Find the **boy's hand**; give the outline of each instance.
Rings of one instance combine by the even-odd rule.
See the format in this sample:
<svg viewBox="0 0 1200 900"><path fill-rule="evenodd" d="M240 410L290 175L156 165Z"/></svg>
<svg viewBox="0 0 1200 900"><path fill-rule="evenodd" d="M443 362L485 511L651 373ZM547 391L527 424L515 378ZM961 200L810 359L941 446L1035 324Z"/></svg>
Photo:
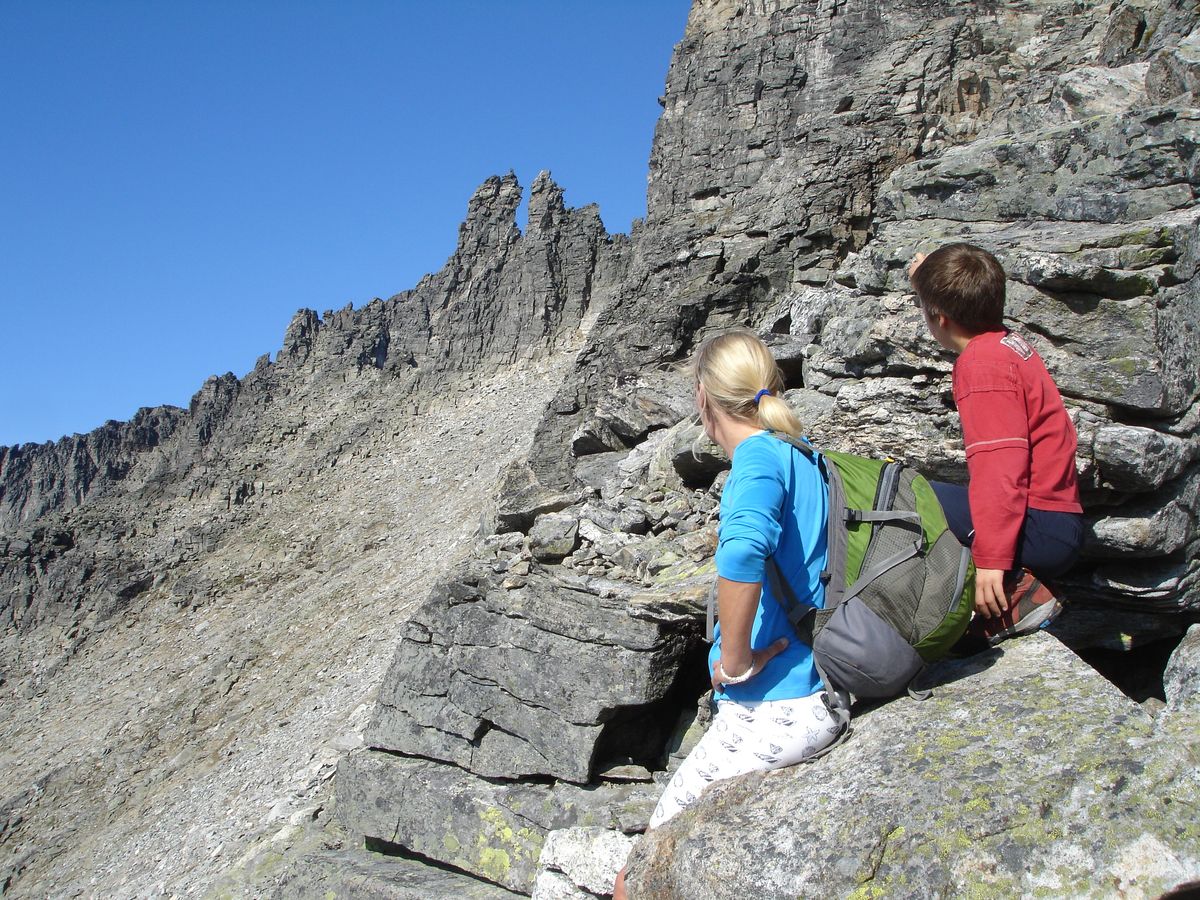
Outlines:
<svg viewBox="0 0 1200 900"><path fill-rule="evenodd" d="M906 270L906 274L910 279L926 258L926 254L922 253L917 253L910 262Z"/></svg>
<svg viewBox="0 0 1200 900"><path fill-rule="evenodd" d="M1006 596L1003 583L1005 571L1001 569L995 569L977 568L975 578L975 609L979 615L990 618L1001 615L1009 606L1009 601Z"/></svg>

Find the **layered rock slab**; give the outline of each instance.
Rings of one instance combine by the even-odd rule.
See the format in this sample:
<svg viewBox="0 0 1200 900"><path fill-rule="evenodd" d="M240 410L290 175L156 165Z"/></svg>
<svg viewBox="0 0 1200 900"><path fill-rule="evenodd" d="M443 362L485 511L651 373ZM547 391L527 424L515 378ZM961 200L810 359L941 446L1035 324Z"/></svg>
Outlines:
<svg viewBox="0 0 1200 900"><path fill-rule="evenodd" d="M338 817L350 832L369 838L376 845L393 845L511 890L531 892L538 870L538 862L547 832L579 826L599 826L619 832L643 827L655 800L657 788L647 784L610 784L585 786L482 779L456 767L374 751L348 755L339 768L337 782Z"/></svg>
<svg viewBox="0 0 1200 900"><path fill-rule="evenodd" d="M347 830L371 843L395 846L513 890L531 891L543 842L549 831L585 825L633 832L644 827L659 789L648 780L674 725L681 695L690 691L690 654L698 642L695 620L659 615L614 583L602 591L597 583L562 570L552 575L535 561L522 534L489 537L481 546L496 548L490 565L484 551L438 587L404 627L403 637L384 682L365 739L368 749L344 759L337 776L337 817Z"/></svg>
<svg viewBox="0 0 1200 900"><path fill-rule="evenodd" d="M923 704L901 699L859 715L849 740L826 757L787 770L746 776L712 786L690 810L644 837L629 859L630 895L686 898L831 896L956 895L982 890L998 896L1115 893L1148 897L1200 876L1200 826L1196 819L1199 714L1194 695L1178 700L1167 730L1050 636L1040 634L963 661L939 664L933 675L934 697Z"/></svg>
<svg viewBox="0 0 1200 900"><path fill-rule="evenodd" d="M574 584L538 573L505 581L475 569L446 584L404 626L403 639L381 688L376 712L364 738L369 746L450 763L485 777L542 776L582 783L589 781L605 727L622 725L622 714L634 714L667 698L693 635L627 616L624 602L587 592L580 578Z"/></svg>
<svg viewBox="0 0 1200 900"><path fill-rule="evenodd" d="M594 827L577 827L549 833L545 842L539 862L540 871L532 893L533 900L584 900L609 893L633 843L633 837Z"/></svg>
<svg viewBox="0 0 1200 900"><path fill-rule="evenodd" d="M342 900L520 900L524 896L483 881L432 867L415 860L343 850L328 850L308 855L298 864L292 866L277 879L274 889L267 895L273 900L329 900L332 896Z"/></svg>

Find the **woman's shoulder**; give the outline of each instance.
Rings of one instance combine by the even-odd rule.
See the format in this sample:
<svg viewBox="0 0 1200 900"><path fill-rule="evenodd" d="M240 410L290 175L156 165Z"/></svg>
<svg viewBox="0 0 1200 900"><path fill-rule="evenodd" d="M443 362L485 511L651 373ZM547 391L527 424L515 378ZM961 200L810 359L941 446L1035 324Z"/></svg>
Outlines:
<svg viewBox="0 0 1200 900"><path fill-rule="evenodd" d="M753 478L769 477L788 481L791 477L786 473L794 473L795 477L825 483L820 467L820 453L804 436L799 439L812 449L812 454L804 454L788 441L775 436L770 432L764 431L747 438L737 447L731 480L737 476Z"/></svg>
<svg viewBox="0 0 1200 900"><path fill-rule="evenodd" d="M737 469L766 466L777 467L790 448L785 442L774 437L770 432L762 431L749 436L739 443L734 452L734 464Z"/></svg>

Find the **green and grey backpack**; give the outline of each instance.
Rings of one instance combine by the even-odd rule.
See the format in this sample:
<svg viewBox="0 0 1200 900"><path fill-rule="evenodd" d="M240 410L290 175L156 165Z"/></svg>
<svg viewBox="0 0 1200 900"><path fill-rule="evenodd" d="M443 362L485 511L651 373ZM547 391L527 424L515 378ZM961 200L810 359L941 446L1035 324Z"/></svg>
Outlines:
<svg viewBox="0 0 1200 900"><path fill-rule="evenodd" d="M861 698L888 698L908 690L927 662L942 658L964 632L973 608L974 580L970 552L949 529L942 507L927 479L898 462L871 459L830 451L817 457L829 489L828 560L822 579L825 584L825 605L819 609L798 599L773 559L768 560L766 577L798 637L813 649L815 662L832 706L848 709L848 693ZM770 432L812 459L816 450L801 440Z"/></svg>

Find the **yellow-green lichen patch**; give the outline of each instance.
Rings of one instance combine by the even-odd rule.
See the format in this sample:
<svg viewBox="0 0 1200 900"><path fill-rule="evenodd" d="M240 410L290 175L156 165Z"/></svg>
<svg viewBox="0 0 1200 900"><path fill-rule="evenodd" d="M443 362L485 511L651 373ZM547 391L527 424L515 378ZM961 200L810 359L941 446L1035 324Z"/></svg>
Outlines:
<svg viewBox="0 0 1200 900"><path fill-rule="evenodd" d="M502 849L483 847L479 850L477 861L481 872L490 879L499 883L504 883L511 870L511 863L508 853Z"/></svg>
<svg viewBox="0 0 1200 900"><path fill-rule="evenodd" d="M458 853L461 848L461 844L457 837L453 834L447 834L443 836L442 842L445 849L450 853Z"/></svg>
<svg viewBox="0 0 1200 900"><path fill-rule="evenodd" d="M1126 268L1141 269L1167 262L1173 254L1173 247L1140 247L1136 249L1125 250L1121 253L1119 259L1122 266Z"/></svg>
<svg viewBox="0 0 1200 900"><path fill-rule="evenodd" d="M971 838L964 830L949 828L949 821L942 824L947 830L935 835L932 842L941 856L945 858L958 853L968 851L973 845Z"/></svg>
<svg viewBox="0 0 1200 900"><path fill-rule="evenodd" d="M964 886L960 896L972 900L998 900L998 898L1010 898L1016 894L1015 885L1007 878L1002 881L998 880L988 880L974 881Z"/></svg>
<svg viewBox="0 0 1200 900"><path fill-rule="evenodd" d="M507 883L513 866L522 867L535 861L541 850L543 836L535 830L525 827L514 828L503 810L493 807L487 807L480 811L480 818L486 827L476 840L475 856L478 867L486 877L499 883Z"/></svg>
<svg viewBox="0 0 1200 900"><path fill-rule="evenodd" d="M960 735L956 734L943 734L936 737L936 742L940 750L947 752L954 752L965 748L969 746L971 742Z"/></svg>
<svg viewBox="0 0 1200 900"><path fill-rule="evenodd" d="M860 885L852 892L848 896L848 900L879 900L888 896L887 888L883 885L873 882Z"/></svg>
<svg viewBox="0 0 1200 900"><path fill-rule="evenodd" d="M968 812L986 813L992 811L992 805L989 799L984 796L975 797L968 801L964 808Z"/></svg>
<svg viewBox="0 0 1200 900"><path fill-rule="evenodd" d="M1143 367L1143 362L1137 359L1126 357L1114 359L1110 361L1110 366L1117 371L1125 375L1130 376L1136 375Z"/></svg>
<svg viewBox="0 0 1200 900"><path fill-rule="evenodd" d="M707 575L716 575L715 558L709 557L698 563L688 559L681 558L666 551L663 556L663 561L668 561L668 565L652 577L652 583L663 586L684 582Z"/></svg>

